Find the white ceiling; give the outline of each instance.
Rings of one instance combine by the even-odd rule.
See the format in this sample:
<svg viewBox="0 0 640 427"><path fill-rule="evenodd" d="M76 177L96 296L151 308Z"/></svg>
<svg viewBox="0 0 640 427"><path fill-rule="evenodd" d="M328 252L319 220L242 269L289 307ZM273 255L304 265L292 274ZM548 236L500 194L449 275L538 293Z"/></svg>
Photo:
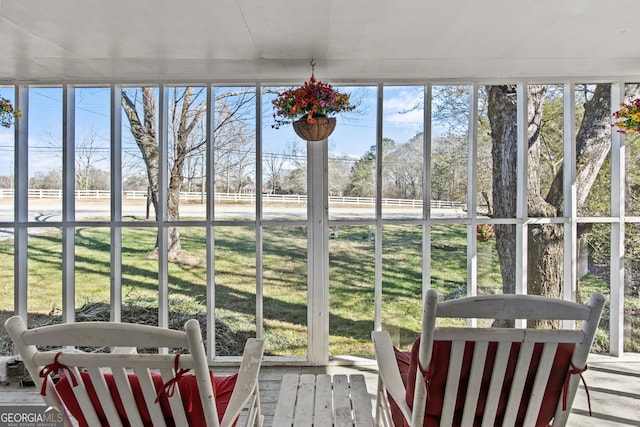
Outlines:
<svg viewBox="0 0 640 427"><path fill-rule="evenodd" d="M309 60L314 57L316 76L324 80L352 82L373 80L543 78L566 77L640 77L640 43L635 39L640 15L640 0L444 0L182 0L0 0L0 83L28 82L195 82L246 80L270 82L306 79L310 73Z"/></svg>

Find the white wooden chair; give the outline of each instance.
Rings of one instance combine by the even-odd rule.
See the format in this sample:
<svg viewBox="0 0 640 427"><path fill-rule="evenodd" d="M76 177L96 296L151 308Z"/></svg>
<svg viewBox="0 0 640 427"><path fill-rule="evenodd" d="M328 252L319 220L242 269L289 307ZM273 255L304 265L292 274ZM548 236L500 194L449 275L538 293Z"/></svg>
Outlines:
<svg viewBox="0 0 640 427"><path fill-rule="evenodd" d="M413 426L532 426L565 426L594 337L604 304L604 297L597 293L592 294L588 305L579 304L537 296L517 295L498 295L469 297L439 303L435 290L428 290L423 305L422 332L409 355L394 348L387 331L374 331L372 335L379 372L379 382L376 410L376 425L392 426L394 422ZM540 329L453 327L435 327L436 317L453 318L555 320L581 320L581 329Z"/></svg>
<svg viewBox="0 0 640 427"><path fill-rule="evenodd" d="M144 325L112 322L87 322L55 325L28 329L20 316L14 316L5 321L5 326L14 343L16 349L47 404L62 411L65 417L65 425L112 426L232 426L243 409L248 406L246 425L258 426L262 424L258 386L258 376L264 349L264 340L247 339L238 375L216 377L209 371L198 320L192 319L185 323L185 332ZM151 348L186 349L185 354L160 354L166 351L149 354L137 354L136 348ZM106 347L113 349L110 353L83 352L73 348ZM49 373L61 372L59 381L54 384ZM59 350L41 351L37 347L64 347Z"/></svg>

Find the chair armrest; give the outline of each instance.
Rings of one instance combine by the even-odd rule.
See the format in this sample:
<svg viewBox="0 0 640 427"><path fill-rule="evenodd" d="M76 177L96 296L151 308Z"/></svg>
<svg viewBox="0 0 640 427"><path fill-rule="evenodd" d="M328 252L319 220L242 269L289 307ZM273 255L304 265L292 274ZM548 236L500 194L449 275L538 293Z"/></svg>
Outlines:
<svg viewBox="0 0 640 427"><path fill-rule="evenodd" d="M407 420L411 420L411 411L406 402L406 390L400 374L396 360L395 353L391 339L387 331L374 331L372 334L376 360L378 365L379 375L386 389L401 410Z"/></svg>
<svg viewBox="0 0 640 427"><path fill-rule="evenodd" d="M265 342L262 339L250 338L246 342L236 384L221 423L222 426L230 424L235 420L242 409L254 394L258 388L258 377L264 351Z"/></svg>

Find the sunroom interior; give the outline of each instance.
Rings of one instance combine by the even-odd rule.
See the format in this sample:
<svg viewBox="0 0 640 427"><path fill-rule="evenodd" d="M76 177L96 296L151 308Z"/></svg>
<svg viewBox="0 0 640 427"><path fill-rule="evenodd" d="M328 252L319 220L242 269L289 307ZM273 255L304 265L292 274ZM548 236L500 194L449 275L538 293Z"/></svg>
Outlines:
<svg viewBox="0 0 640 427"><path fill-rule="evenodd" d="M198 316L206 327L207 353L213 361L237 357L247 336L267 339L265 360L284 365L356 364L374 357L369 333L377 328L390 330L398 346L408 348L420 329L421 298L427 288L436 288L444 299L493 293L536 293L583 302L593 290L606 294L608 310L593 351L616 356L640 351L639 253L640 225L640 146L635 132L618 133L611 116L623 103L640 95L640 46L631 39L640 7L634 0L611 3L599 0L527 3L507 1L327 1L320 3L252 0L171 2L94 1L68 2L2 0L0 4L0 94L22 112L11 128L0 128L0 311L34 321L137 320L166 327L180 327L188 317ZM286 88L298 86L313 76L349 94L357 109L338 117L335 133L321 142L302 141L288 125L275 130L272 101ZM158 156L150 169L149 152Z"/></svg>

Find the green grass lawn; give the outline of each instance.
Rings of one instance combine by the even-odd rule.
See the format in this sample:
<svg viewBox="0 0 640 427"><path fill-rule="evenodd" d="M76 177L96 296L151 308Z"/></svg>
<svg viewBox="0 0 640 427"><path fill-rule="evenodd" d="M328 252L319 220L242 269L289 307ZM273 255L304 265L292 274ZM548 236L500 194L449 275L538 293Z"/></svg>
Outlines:
<svg viewBox="0 0 640 427"><path fill-rule="evenodd" d="M264 227L263 232L263 263L262 306L268 355L305 356L307 351L307 256L306 227ZM344 226L335 230L329 242L330 260L330 354L373 355L370 339L374 314L374 243L372 230L366 226ZM405 348L411 344L420 330L422 263L422 230L420 226L404 225L388 225L383 227L382 318L384 328L390 331L396 343ZM215 228L215 287L216 317L224 322L234 331L246 336L256 335L256 236L253 227L220 226ZM60 231L54 228L28 238L28 311L46 316L60 313L62 302L62 241ZM155 244L156 228L126 227L122 234L122 292L124 305L157 307L158 261L147 256ZM109 229L79 227L76 231L75 296L77 308L89 302L110 302L110 250ZM204 227L181 227L181 244L199 263L169 265L169 308L171 312L196 314L206 312L206 248ZM440 225L432 227L431 266L431 284L446 300L466 295L466 227L461 225ZM494 240L478 243L478 293L483 294L501 292L501 278ZM13 310L13 268L2 268L0 272L0 310L9 313ZM582 296L596 289L608 294L608 285L594 276L581 279ZM0 241L0 265L13 266L13 240ZM604 329L598 339L599 347L605 352L608 345L607 334ZM632 327L637 335L638 324Z"/></svg>

